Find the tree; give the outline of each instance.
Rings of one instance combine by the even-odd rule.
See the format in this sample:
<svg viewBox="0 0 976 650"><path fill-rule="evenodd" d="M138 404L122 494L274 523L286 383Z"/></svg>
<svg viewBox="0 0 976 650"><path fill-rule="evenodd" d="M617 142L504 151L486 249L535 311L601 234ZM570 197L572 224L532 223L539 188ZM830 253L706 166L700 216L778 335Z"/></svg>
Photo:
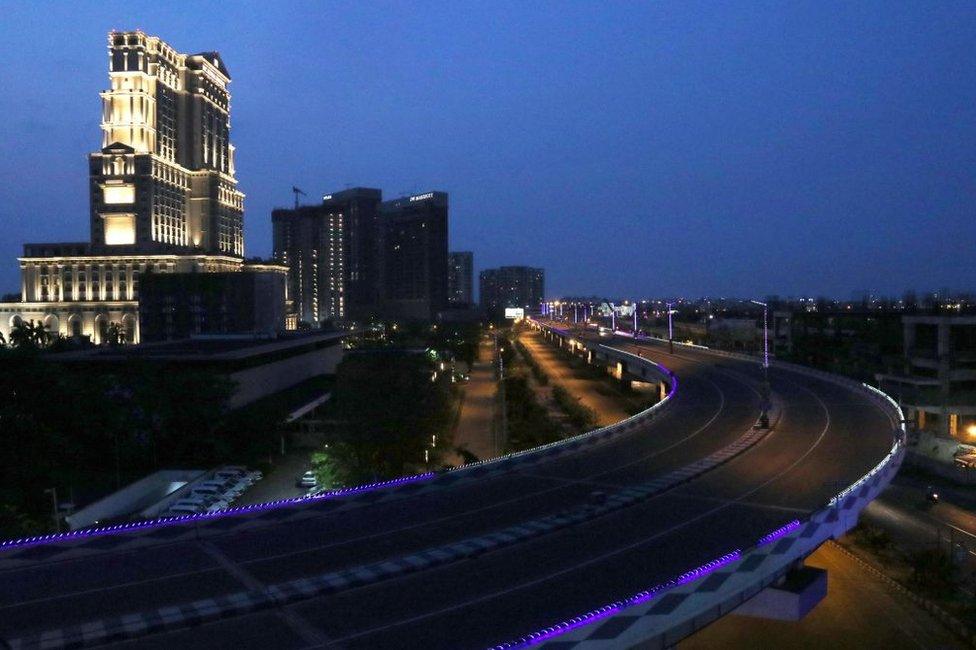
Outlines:
<svg viewBox="0 0 976 650"><path fill-rule="evenodd" d="M118 322L113 321L108 326L106 332L106 340L109 345L115 347L123 345L126 343L126 338L123 326Z"/></svg>
<svg viewBox="0 0 976 650"><path fill-rule="evenodd" d="M31 319L30 321L19 320L12 328L9 337L11 346L24 349L39 349L47 346L50 342L52 338L51 334L45 327Z"/></svg>
<svg viewBox="0 0 976 650"><path fill-rule="evenodd" d="M425 461L424 451L429 448L433 436L444 440L450 425L451 417L450 378L443 373L436 374L430 355L377 350L347 355L337 369L334 399L337 416L343 421L343 432L329 440L331 455L351 483L359 483L399 476Z"/></svg>

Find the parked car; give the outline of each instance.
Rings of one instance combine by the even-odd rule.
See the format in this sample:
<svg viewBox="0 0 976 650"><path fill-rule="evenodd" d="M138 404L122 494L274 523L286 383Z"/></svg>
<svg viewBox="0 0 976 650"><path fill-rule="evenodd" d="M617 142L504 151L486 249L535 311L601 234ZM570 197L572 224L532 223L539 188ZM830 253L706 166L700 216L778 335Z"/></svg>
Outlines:
<svg viewBox="0 0 976 650"><path fill-rule="evenodd" d="M243 474L251 476L256 480L260 480L263 476L262 472L255 470L249 470L247 467L235 465L222 466L218 471L237 471Z"/></svg>
<svg viewBox="0 0 976 650"><path fill-rule="evenodd" d="M232 498L236 498L246 490L248 486L241 482L235 481L207 480L190 489L195 491L199 488L214 488L220 493L228 496Z"/></svg>
<svg viewBox="0 0 976 650"><path fill-rule="evenodd" d="M174 517L198 514L203 511L194 506L184 505L173 505L161 515L164 517Z"/></svg>
<svg viewBox="0 0 976 650"><path fill-rule="evenodd" d="M191 495L174 503L173 506L178 506L197 507L200 512L214 512L224 510L229 507L229 503L224 499L217 497L216 498L205 495Z"/></svg>
<svg viewBox="0 0 976 650"><path fill-rule="evenodd" d="M317 487L317 479L315 473L312 471L307 471L297 480L296 485L298 487L309 488L313 488Z"/></svg>
<svg viewBox="0 0 976 650"><path fill-rule="evenodd" d="M190 494L190 498L201 498L205 500L222 500L228 503L234 499L236 495L230 494L224 490L211 485L201 485L191 489Z"/></svg>
<svg viewBox="0 0 976 650"><path fill-rule="evenodd" d="M249 470L245 467L241 466L225 466L215 470L215 478L219 480L232 480L243 481L250 485L263 478L263 474L259 471L253 470Z"/></svg>

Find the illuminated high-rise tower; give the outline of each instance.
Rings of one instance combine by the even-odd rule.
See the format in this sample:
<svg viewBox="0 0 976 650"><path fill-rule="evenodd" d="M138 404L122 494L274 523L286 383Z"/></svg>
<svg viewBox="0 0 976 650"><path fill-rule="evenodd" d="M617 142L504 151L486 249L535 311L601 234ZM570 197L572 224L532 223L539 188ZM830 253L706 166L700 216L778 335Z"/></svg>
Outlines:
<svg viewBox="0 0 976 650"><path fill-rule="evenodd" d="M181 54L158 38L139 31L109 32L109 88L102 92L102 148L89 156L90 198L90 242L27 243L19 260L22 280L21 300L0 303L0 333L6 337L18 323L35 320L52 334L88 338L96 344L107 343L116 323L128 342L140 342L140 283L146 274L183 274L248 272L277 274L283 284L289 267L280 264L246 263L243 258L243 195L237 188L230 135L229 73L218 53ZM158 290L172 285L156 282L155 300L166 308L146 311L170 318L168 298ZM201 282L188 282L182 299Z"/></svg>
<svg viewBox="0 0 976 650"><path fill-rule="evenodd" d="M124 250L140 253L175 252L197 252L243 256L243 198L234 175L234 149L229 140L230 76L218 53L182 54L158 38L138 31L112 32L108 35L110 88L102 93L102 150L90 155L91 201L91 240L93 251L103 253Z"/></svg>

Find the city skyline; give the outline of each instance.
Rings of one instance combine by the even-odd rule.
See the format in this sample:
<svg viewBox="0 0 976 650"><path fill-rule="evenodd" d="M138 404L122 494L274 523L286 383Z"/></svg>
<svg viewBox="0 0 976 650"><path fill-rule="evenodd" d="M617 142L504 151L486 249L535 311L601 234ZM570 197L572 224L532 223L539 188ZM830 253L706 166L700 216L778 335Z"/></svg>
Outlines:
<svg viewBox="0 0 976 650"><path fill-rule="evenodd" d="M316 195L348 184L391 188L390 197L438 186L453 194L451 249L475 250L479 268L525 263L546 268L553 294L716 295L848 295L861 289L896 296L907 290L972 290L976 277L965 255L975 235L971 212L972 181L961 173L972 160L974 90L959 65L976 13L965 7L880 8L799 5L768 11L738 11L731 22L699 5L552 10L481 9L463 17L451 10L296 5L178 18L145 4L122 13L95 7L76 18L57 5L43 10L63 31L57 43L46 44L38 8L11 3L4 29L13 63L1 106L9 118L0 129L5 144L26 137L33 145L4 159L2 172L25 180L2 189L0 216L8 226L0 248L0 292L16 292L20 242L85 240L86 154L99 146L94 94L104 87L104 33L110 28L140 27L170 40L181 52L215 48L234 63L233 103L248 256L271 254L270 209L288 206L292 184ZM301 55L319 28L340 24L338 40L377 39L377 48L330 46L320 58ZM605 83L619 91L619 101L606 104L595 94ZM438 28L419 43L409 38L419 24ZM50 180L18 175L25 168L45 168ZM308 107L329 96L343 98L325 111ZM698 48L699 61L685 64L679 55ZM566 46L572 41L601 44L600 50ZM501 25L517 19L518 28L504 34ZM788 53L793 69L774 63ZM573 278L580 264L589 270L586 278ZM431 83L441 101L426 100ZM618 25L653 26L648 33ZM45 68L44 83L30 70Z"/></svg>

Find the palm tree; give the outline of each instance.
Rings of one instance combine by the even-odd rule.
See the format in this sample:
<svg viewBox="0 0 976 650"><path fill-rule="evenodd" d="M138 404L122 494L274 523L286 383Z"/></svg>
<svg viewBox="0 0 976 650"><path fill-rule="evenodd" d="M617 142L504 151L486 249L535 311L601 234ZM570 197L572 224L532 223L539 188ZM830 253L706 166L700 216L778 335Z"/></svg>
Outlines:
<svg viewBox="0 0 976 650"><path fill-rule="evenodd" d="M48 346L52 340L52 335L42 324L31 319L30 321L19 320L13 327L9 335L9 345L19 348L24 348L39 349Z"/></svg>
<svg viewBox="0 0 976 650"><path fill-rule="evenodd" d="M126 342L125 332L123 326L118 322L111 322L108 326L106 332L106 339L109 345L114 346L124 345Z"/></svg>
<svg viewBox="0 0 976 650"><path fill-rule="evenodd" d="M9 336L11 346L18 348L27 348L36 347L34 343L33 326L33 319L29 323L22 320L18 320L11 329Z"/></svg>

